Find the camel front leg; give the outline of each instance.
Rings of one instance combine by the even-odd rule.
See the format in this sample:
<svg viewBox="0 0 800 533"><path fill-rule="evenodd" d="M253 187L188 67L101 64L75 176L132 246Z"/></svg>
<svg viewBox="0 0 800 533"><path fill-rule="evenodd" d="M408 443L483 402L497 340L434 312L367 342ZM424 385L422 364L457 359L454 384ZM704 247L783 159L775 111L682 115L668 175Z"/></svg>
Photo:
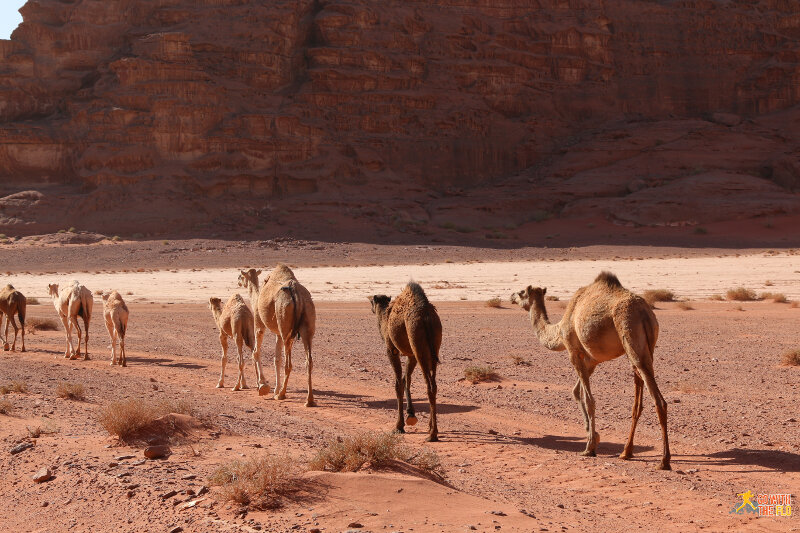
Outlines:
<svg viewBox="0 0 800 533"><path fill-rule="evenodd" d="M235 391L244 389L248 389L246 382L244 374L244 367L243 344L243 338L240 334L235 336L235 341L237 346L238 354L238 363L239 373L237 383L233 390Z"/></svg>
<svg viewBox="0 0 800 533"><path fill-rule="evenodd" d="M633 454L633 447L634 435L638 420L641 414L642 406L643 380L634 368L634 380L635 388L634 401L631 418L631 426L628 440L623 451L619 457L624 460L630 459Z"/></svg>
<svg viewBox="0 0 800 533"><path fill-rule="evenodd" d="M313 394L312 379L313 362L312 353L312 343L310 339L307 339L307 330L301 332L301 337L306 355L307 381L307 385L308 389L305 407L315 407L316 405Z"/></svg>
<svg viewBox="0 0 800 533"><path fill-rule="evenodd" d="M7 341L8 337L8 332L9 324L12 319L12 314L5 318L5 330L3 336L3 350L7 352L10 348L13 352L13 349ZM2 322L2 317L5 315L0 311L0 322ZM2 327L2 323L0 323L0 327Z"/></svg>
<svg viewBox="0 0 800 533"><path fill-rule="evenodd" d="M224 380L225 370L227 362L227 353L228 345L227 340L227 336L220 328L219 340L222 348L221 365L221 369L220 378L216 387L217 388L224 388Z"/></svg>
<svg viewBox="0 0 800 533"><path fill-rule="evenodd" d="M410 391L411 383L412 373L417 363L416 357L409 357L407 362L406 371L404 379L406 400L408 404L407 413L406 424L412 426L416 425L417 421Z"/></svg>
<svg viewBox="0 0 800 533"><path fill-rule="evenodd" d="M269 394L269 388L265 381L260 357L265 331L265 327L259 327L258 319L256 316L255 321L255 347L252 353L254 368L255 369L259 395L262 396Z"/></svg>
<svg viewBox="0 0 800 533"><path fill-rule="evenodd" d="M589 426L587 432L587 447L580 455L593 457L596 456L596 449L599 439L599 435L596 431L595 420L595 401L591 391L589 379L595 367L587 368L583 355L568 348L570 352L571 361L578 375L581 386L581 397L585 411L589 420Z"/></svg>
<svg viewBox="0 0 800 533"><path fill-rule="evenodd" d="M589 431L589 420L587 412L583 402L582 395L581 381L578 378L572 392L574 398L578 403L582 413L584 420L584 425L587 432Z"/></svg>
<svg viewBox="0 0 800 533"><path fill-rule="evenodd" d="M289 377L292 370L292 350L294 339L290 338L283 343L284 349L284 377L282 387L278 399L285 399L287 390Z"/></svg>
<svg viewBox="0 0 800 533"><path fill-rule="evenodd" d="M6 325L6 330L5 334L2 333L3 325L5 318L5 314L0 311L0 339L2 342L4 351L8 351L10 347L7 341L7 322Z"/></svg>
<svg viewBox="0 0 800 533"><path fill-rule="evenodd" d="M396 431L400 433L405 433L404 427L403 406L403 388L402 367L399 353L391 346L387 346L387 355L395 375L395 389L397 401L398 416L396 426Z"/></svg>

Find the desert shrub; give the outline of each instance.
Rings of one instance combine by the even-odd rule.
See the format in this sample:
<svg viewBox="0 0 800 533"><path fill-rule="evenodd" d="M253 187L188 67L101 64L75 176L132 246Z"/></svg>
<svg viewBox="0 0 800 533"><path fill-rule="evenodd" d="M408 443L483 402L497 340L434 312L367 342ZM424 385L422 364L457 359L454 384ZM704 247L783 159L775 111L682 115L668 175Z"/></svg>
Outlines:
<svg viewBox="0 0 800 533"><path fill-rule="evenodd" d="M683 302L678 302L677 307L680 309L685 311L694 310L694 307L691 306L689 302L687 302L681 301Z"/></svg>
<svg viewBox="0 0 800 533"><path fill-rule="evenodd" d="M501 308L502 306L502 302L500 298L498 297L494 297L489 299L486 301L486 306L494 308Z"/></svg>
<svg viewBox="0 0 800 533"><path fill-rule="evenodd" d="M4 400L0 400L0 414L8 415L9 414L13 411L13 405L9 400L3 399Z"/></svg>
<svg viewBox="0 0 800 533"><path fill-rule="evenodd" d="M21 393L25 393L28 391L27 384L23 382L19 381L13 381L6 384L0 385L0 394L4 395L12 392Z"/></svg>
<svg viewBox="0 0 800 533"><path fill-rule="evenodd" d="M800 307L800 303L797 301L792 301L790 305L791 308L796 308Z"/></svg>
<svg viewBox="0 0 800 533"><path fill-rule="evenodd" d="M478 367L480 366L470 366L463 371L466 379L474 384L476 383L495 380L500 377L492 367L488 366Z"/></svg>
<svg viewBox="0 0 800 533"><path fill-rule="evenodd" d="M101 296L102 296L104 291L100 289L98 289L94 291L94 295Z"/></svg>
<svg viewBox="0 0 800 533"><path fill-rule="evenodd" d="M308 464L309 469L338 472L351 472L359 470L366 464L378 468L385 466L395 460L404 461L430 473L442 476L441 464L437 455L433 452L414 453L403 445L400 434L388 433L360 433L352 436L330 440L324 448L320 449Z"/></svg>
<svg viewBox="0 0 800 533"><path fill-rule="evenodd" d="M221 487L220 493L224 499L258 509L266 509L279 507L281 503L281 497L292 491L295 485L294 474L294 468L295 462L287 456L279 457L266 455L244 461L234 461L226 464L217 469L210 478L210 482Z"/></svg>
<svg viewBox="0 0 800 533"><path fill-rule="evenodd" d="M664 289L655 289L653 290L647 290L643 292L643 297L651 306L658 302L669 302L674 301L674 294L672 291Z"/></svg>
<svg viewBox="0 0 800 533"><path fill-rule="evenodd" d="M40 301L38 298L34 297L27 297L27 305L40 305Z"/></svg>
<svg viewBox="0 0 800 533"><path fill-rule="evenodd" d="M124 400L112 402L102 409L98 418L100 425L110 434L115 435L124 441L132 436L139 430L145 427L156 419L169 413L193 414L191 405L184 401L172 402L168 401L154 402L137 399Z"/></svg>
<svg viewBox="0 0 800 533"><path fill-rule="evenodd" d="M530 365L530 364L525 358L520 355L516 354L510 356L510 358L513 364L517 366Z"/></svg>
<svg viewBox="0 0 800 533"><path fill-rule="evenodd" d="M46 318L32 317L26 319L26 323L25 325L27 333L35 333L39 331L54 331L58 330L59 322L51 318Z"/></svg>
<svg viewBox="0 0 800 533"><path fill-rule="evenodd" d="M757 299L757 294L753 290L743 287L737 287L739 288L729 289L726 293L727 300L744 301L753 301Z"/></svg>
<svg viewBox="0 0 800 533"><path fill-rule="evenodd" d="M42 424L35 426L25 426L30 438L38 438L42 435L53 434L60 432L60 428L51 420L42 417Z"/></svg>
<svg viewBox="0 0 800 533"><path fill-rule="evenodd" d="M75 227L70 227L67 231L71 233L75 233L77 231Z"/></svg>
<svg viewBox="0 0 800 533"><path fill-rule="evenodd" d="M762 292L759 297L764 300L772 300L776 303L788 303L788 298L782 293Z"/></svg>
<svg viewBox="0 0 800 533"><path fill-rule="evenodd" d="M80 401L85 400L85 390L83 384L69 383L60 383L56 390L57 397Z"/></svg>
<svg viewBox="0 0 800 533"><path fill-rule="evenodd" d="M559 301L559 297L555 295L548 295L544 298L548 301Z"/></svg>
<svg viewBox="0 0 800 533"><path fill-rule="evenodd" d="M784 365L796 366L800 366L800 349L793 349L795 350L790 350L784 353L782 357L782 361Z"/></svg>
<svg viewBox="0 0 800 533"><path fill-rule="evenodd" d="M715 301L723 301L724 299L722 295L720 294L714 294L710 296L709 299Z"/></svg>
<svg viewBox="0 0 800 533"><path fill-rule="evenodd" d="M708 230L706 228L698 226L694 230L694 234L701 235L703 235L708 234Z"/></svg>

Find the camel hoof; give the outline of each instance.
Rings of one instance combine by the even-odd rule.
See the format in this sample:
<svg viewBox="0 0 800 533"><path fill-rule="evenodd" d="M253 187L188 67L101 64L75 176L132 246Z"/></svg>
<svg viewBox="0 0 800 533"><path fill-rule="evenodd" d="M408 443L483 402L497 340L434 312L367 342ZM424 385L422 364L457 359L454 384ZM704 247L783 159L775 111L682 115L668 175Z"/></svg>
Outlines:
<svg viewBox="0 0 800 533"><path fill-rule="evenodd" d="M439 435L430 435L426 438L426 442L437 442L439 441L438 436Z"/></svg>
<svg viewBox="0 0 800 533"><path fill-rule="evenodd" d="M25 353L26 351L26 349L24 347L21 349L21 353Z"/></svg>
<svg viewBox="0 0 800 533"><path fill-rule="evenodd" d="M402 428L398 427L400 428L395 428L394 433L397 433L404 434L405 432L404 428Z"/></svg>
<svg viewBox="0 0 800 533"><path fill-rule="evenodd" d="M285 400L286 396L286 394L282 392L283 393L276 394L274 397L275 400Z"/></svg>
<svg viewBox="0 0 800 533"><path fill-rule="evenodd" d="M236 386L231 389L233 392L237 392L242 389L239 388L241 387Z"/></svg>
<svg viewBox="0 0 800 533"><path fill-rule="evenodd" d="M672 471L671 466L669 462L666 462L666 463L662 461L659 466L658 468L659 470L663 470Z"/></svg>
<svg viewBox="0 0 800 533"><path fill-rule="evenodd" d="M406 424L410 426L413 426L417 424L418 418L413 415L408 415L406 419Z"/></svg>
<svg viewBox="0 0 800 533"><path fill-rule="evenodd" d="M270 389L268 385L263 384L258 387L258 392L259 396L265 396L269 394L270 393Z"/></svg>
<svg viewBox="0 0 800 533"><path fill-rule="evenodd" d="M11 346L7 343L6 342L3 346L4 351L9 351L10 347Z"/></svg>
<svg viewBox="0 0 800 533"><path fill-rule="evenodd" d="M121 366L123 367L127 367L127 364L126 363L122 363Z"/></svg>
<svg viewBox="0 0 800 533"><path fill-rule="evenodd" d="M311 400L304 403L305 407L317 407L317 403L313 400Z"/></svg>
<svg viewBox="0 0 800 533"><path fill-rule="evenodd" d="M586 450L580 453L581 456L590 457L596 457L596 451L594 450Z"/></svg>
<svg viewBox="0 0 800 533"><path fill-rule="evenodd" d="M619 456L620 459L625 460L629 460L632 456L633 454L629 452L622 452Z"/></svg>
<svg viewBox="0 0 800 533"><path fill-rule="evenodd" d="M90 360L90 357L87 355L89 354L85 355L83 360L86 361Z"/></svg>
<svg viewBox="0 0 800 533"><path fill-rule="evenodd" d="M224 388L224 383L220 381L216 386L216 388Z"/></svg>

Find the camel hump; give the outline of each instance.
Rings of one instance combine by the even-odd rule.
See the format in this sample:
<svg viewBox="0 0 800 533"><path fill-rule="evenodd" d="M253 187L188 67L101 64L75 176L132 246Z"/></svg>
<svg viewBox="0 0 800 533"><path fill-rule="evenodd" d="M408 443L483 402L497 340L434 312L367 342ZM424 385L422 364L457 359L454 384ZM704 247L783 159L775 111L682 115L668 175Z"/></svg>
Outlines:
<svg viewBox="0 0 800 533"><path fill-rule="evenodd" d="M622 288L622 285L616 275L608 271L603 271L596 277L595 282L598 283L602 283L610 287L617 288Z"/></svg>
<svg viewBox="0 0 800 533"><path fill-rule="evenodd" d="M406 289L411 295L414 302L424 304L422 305L427 305L429 302L425 293L422 287L417 283L412 281L407 284Z"/></svg>

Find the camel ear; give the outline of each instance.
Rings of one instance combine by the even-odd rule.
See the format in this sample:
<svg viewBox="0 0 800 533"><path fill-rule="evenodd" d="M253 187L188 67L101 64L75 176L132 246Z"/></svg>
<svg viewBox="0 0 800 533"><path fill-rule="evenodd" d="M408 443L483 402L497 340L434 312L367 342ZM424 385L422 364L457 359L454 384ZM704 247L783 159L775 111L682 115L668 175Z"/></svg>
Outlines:
<svg viewBox="0 0 800 533"><path fill-rule="evenodd" d="M530 284L525 290L526 294L529 295L533 292L533 288Z"/></svg>
<svg viewBox="0 0 800 533"><path fill-rule="evenodd" d="M544 295L546 294L547 290L547 288L543 288L542 293Z"/></svg>
<svg viewBox="0 0 800 533"><path fill-rule="evenodd" d="M256 276L260 275L262 272L262 270L257 270L256 272Z"/></svg>

